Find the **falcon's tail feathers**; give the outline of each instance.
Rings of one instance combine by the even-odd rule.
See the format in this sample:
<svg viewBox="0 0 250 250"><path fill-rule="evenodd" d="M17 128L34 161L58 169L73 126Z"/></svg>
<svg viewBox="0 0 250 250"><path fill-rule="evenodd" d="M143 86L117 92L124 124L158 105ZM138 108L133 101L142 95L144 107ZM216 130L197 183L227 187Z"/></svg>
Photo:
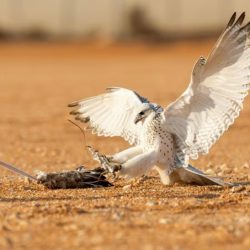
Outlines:
<svg viewBox="0 0 250 250"><path fill-rule="evenodd" d="M213 177L208 175L201 171L202 170L197 169L189 164L187 167L184 167L177 169L179 180L185 183L191 184L206 185L213 185L226 186L230 186L234 184L226 182L225 182L221 179L217 177Z"/></svg>

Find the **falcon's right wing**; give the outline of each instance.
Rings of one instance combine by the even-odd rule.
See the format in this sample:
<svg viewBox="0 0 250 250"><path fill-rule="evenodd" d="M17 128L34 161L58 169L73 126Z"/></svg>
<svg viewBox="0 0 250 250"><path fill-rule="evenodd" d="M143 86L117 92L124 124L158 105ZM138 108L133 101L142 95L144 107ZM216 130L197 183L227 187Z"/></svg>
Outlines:
<svg viewBox="0 0 250 250"><path fill-rule="evenodd" d="M236 14L234 13L229 22L225 30L217 42L207 60L200 58L193 69L191 81L185 92L174 102L165 109L165 125L171 132L177 136L180 151L194 159L197 158L199 153L208 153L209 149L234 121L243 107L243 101L249 90L250 76L250 22L243 26L242 25L245 16L244 12L236 21Z"/></svg>

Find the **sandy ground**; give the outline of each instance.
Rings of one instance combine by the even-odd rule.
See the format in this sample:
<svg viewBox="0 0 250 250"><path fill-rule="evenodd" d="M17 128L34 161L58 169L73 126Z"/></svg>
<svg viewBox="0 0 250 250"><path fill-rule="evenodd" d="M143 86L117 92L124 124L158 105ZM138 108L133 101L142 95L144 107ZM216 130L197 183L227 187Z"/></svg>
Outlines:
<svg viewBox="0 0 250 250"><path fill-rule="evenodd" d="M206 187L176 185L169 187L163 186L154 172L150 173L147 178L130 182L123 180L116 181L114 187L109 188L77 190L48 190L41 186L26 181L0 168L0 249L177 249L250 249L250 187L246 186L238 188ZM119 45L89 44L41 44L37 43L23 44L0 44L0 159L14 164L33 174L35 170L50 171L67 170L83 164L91 168L95 164L85 150L82 136L77 128L68 123L68 109L66 105L72 101L101 93L108 86L122 86L134 89L154 102L158 102L164 106L175 99L187 86L194 61L200 56L208 53L213 41L199 41L156 46L135 44ZM209 173L227 177L227 181L250 182L250 97L245 100L245 107L239 119L212 149L209 155L200 157L194 164ZM118 138L99 138L87 133L86 137L87 143L106 153L113 153L127 147L127 144Z"/></svg>

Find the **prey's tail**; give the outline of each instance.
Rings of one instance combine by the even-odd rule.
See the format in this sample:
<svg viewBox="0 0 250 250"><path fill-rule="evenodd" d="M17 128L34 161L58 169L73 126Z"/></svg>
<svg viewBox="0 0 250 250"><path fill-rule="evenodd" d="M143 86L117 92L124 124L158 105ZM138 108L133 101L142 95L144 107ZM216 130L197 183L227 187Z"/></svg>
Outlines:
<svg viewBox="0 0 250 250"><path fill-rule="evenodd" d="M195 168L189 164L187 167L185 167L177 168L170 176L171 182L181 182L189 184L206 185L211 185L230 186L234 184L226 182L225 182L221 179L217 177L213 177L206 174L200 170Z"/></svg>

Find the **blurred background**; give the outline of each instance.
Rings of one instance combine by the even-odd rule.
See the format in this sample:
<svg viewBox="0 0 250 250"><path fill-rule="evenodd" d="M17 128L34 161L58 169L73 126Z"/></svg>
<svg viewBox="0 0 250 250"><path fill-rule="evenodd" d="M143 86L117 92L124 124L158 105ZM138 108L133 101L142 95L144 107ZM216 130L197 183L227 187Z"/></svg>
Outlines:
<svg viewBox="0 0 250 250"><path fill-rule="evenodd" d="M250 2L246 0L169 0L92 0L45 0L41 1L37 0L0 0L0 39L15 39L19 38L40 39L91 39L124 40L136 38L143 38L147 40L164 40L187 37L205 37L213 35L219 31L225 24L225 22L234 11L243 11L250 12Z"/></svg>

